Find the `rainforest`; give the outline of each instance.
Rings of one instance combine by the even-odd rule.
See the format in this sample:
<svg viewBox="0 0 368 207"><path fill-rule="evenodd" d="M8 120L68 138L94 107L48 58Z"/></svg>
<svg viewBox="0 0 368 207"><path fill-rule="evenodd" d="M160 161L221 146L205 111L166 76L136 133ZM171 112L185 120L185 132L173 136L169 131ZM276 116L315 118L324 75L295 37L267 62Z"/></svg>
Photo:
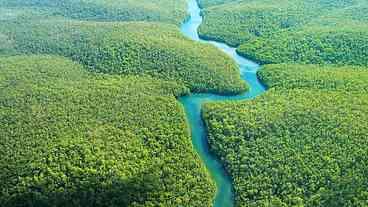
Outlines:
<svg viewBox="0 0 368 207"><path fill-rule="evenodd" d="M0 0L0 207L155 207L363 207L368 206L368 3L364 0L88 0Z"/></svg>

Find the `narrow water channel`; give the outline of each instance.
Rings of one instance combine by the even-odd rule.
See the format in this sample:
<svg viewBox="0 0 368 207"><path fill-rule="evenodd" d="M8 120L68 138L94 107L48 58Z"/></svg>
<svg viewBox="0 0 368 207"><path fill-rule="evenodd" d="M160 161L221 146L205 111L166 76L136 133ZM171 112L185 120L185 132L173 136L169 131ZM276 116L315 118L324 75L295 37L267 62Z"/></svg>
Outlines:
<svg viewBox="0 0 368 207"><path fill-rule="evenodd" d="M216 182L217 191L214 203L214 207L234 207L234 197L232 181L230 176L228 175L218 157L210 152L207 136L207 130L201 116L201 107L204 102L208 102L232 100L246 100L251 99L261 94L265 91L265 88L258 79L256 74L260 67L261 66L243 57L239 56L236 52L236 48L231 47L223 43L201 39L198 34L198 28L202 22L201 10L199 7L197 0L188 0L188 10L190 17L187 21L183 23L181 30L184 35L189 38L206 44L212 44L235 60L239 67L239 71L243 80L247 82L250 87L248 92L235 96L222 96L208 93L192 94L188 96L182 97L178 100L183 104L191 130L192 141L195 149L204 163L212 178Z"/></svg>

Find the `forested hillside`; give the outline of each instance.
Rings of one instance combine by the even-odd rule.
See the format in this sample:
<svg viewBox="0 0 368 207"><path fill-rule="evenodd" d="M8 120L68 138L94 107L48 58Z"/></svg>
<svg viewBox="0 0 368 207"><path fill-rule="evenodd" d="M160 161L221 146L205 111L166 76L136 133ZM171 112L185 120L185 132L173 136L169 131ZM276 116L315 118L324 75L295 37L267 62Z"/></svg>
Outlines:
<svg viewBox="0 0 368 207"><path fill-rule="evenodd" d="M80 65L64 58L49 56L16 56L7 58L0 58L0 140L0 169L0 200L1 206L157 206L210 206L215 190L198 158L193 151L183 111L175 97L189 92L183 85L172 82L159 81L148 77L99 75L90 74Z"/></svg>
<svg viewBox="0 0 368 207"><path fill-rule="evenodd" d="M238 1L236 0L198 0L199 6L202 8L206 8L210 6L219 5L231 2Z"/></svg>
<svg viewBox="0 0 368 207"><path fill-rule="evenodd" d="M368 2L364 0L344 0L340 1L320 0L314 0L306 1L302 0L290 1L283 0L279 1L266 0L256 1L210 1L202 0L201 4L205 7L204 14L204 22L200 28L200 34L205 38L219 40L235 46L239 46L239 53L262 63L278 63L293 62L313 64L334 64L347 65L351 64L358 65L368 65L368 44L366 36L368 36Z"/></svg>
<svg viewBox="0 0 368 207"><path fill-rule="evenodd" d="M293 89L300 89L319 90L328 91L332 90L343 91L351 93L368 93L368 68L352 66L339 67L333 66L306 65L290 64L277 64L275 65L266 65L258 74L261 81L269 88L276 88L276 90Z"/></svg>
<svg viewBox="0 0 368 207"><path fill-rule="evenodd" d="M254 206L359 207L368 206L368 37L368 0L198 0L204 20L198 32L203 39L216 40L237 47L237 53L221 44L215 44L230 55L225 54L212 45L192 41L182 35L179 27L187 17L187 0L0 0L0 207L66 206L183 207L208 207L216 205L216 184L230 180L217 163L215 169L222 172L211 175L192 146L189 125L197 128L192 129L205 153L210 153L202 139L208 134L210 148L223 162L234 183L228 182L228 204L232 201L231 187L233 183L236 207ZM248 100L254 93L237 96L241 101L207 103L203 106L202 117L208 129L203 131L202 123L197 123L202 101L228 98L211 94L201 94L188 101L188 114L198 114L191 123L177 98L191 93L206 92L227 95L235 95L248 90L246 79L262 93L264 87L253 77L241 77L235 59L241 64L244 76L258 70L258 65L240 58L237 54L264 64L257 75L269 91L253 100ZM212 155L202 160L207 164L218 159ZM195 20L188 31L200 21L198 13L194 13Z"/></svg>
<svg viewBox="0 0 368 207"><path fill-rule="evenodd" d="M29 9L39 12L45 12L52 15L62 16L75 19L106 21L159 21L177 24L178 25L182 22L186 15L186 0L178 0L174 1L170 0L106 0L82 0L84 1L69 0L0 0L0 6L4 8Z"/></svg>
<svg viewBox="0 0 368 207"><path fill-rule="evenodd" d="M233 178L235 186L237 206L363 206L367 205L368 186L366 177L368 160L363 152L367 151L368 119L367 97L368 85L368 68L350 66L340 67L309 65L281 65L267 65L260 71L259 77L270 89L266 94L251 101L228 103L206 104L203 115L209 130L209 140L213 151L217 153L226 164L228 170Z"/></svg>
<svg viewBox="0 0 368 207"><path fill-rule="evenodd" d="M331 1L327 0L293 1L279 1L267 0L255 1L239 0L219 1L201 0L201 5L204 9L204 22L200 29L200 35L205 38L219 40L238 47L239 54L264 64L279 63L263 66L257 75L270 91L251 101L212 103L206 104L203 111L203 117L208 127L209 140L212 151L221 157L234 182L236 206L305 206L309 207L322 206L368 206L367 159L366 155L368 140L368 67L368 1L354 0Z"/></svg>
<svg viewBox="0 0 368 207"><path fill-rule="evenodd" d="M368 136L368 97L366 92L353 95L346 92L300 89L283 90L271 89L264 95L252 101L211 104L205 106L203 117L206 121L209 131L209 140L213 150L221 157L233 179L236 196L236 206L305 206L309 207L324 206L366 206L368 193L367 164Z"/></svg>
<svg viewBox="0 0 368 207"><path fill-rule="evenodd" d="M184 20L186 13L186 2L169 0L135 1L125 0L111 1L89 0L85 1L67 0L58 1L40 0L9 1L0 0L0 169L0 206L8 207L19 206L197 206L210 207L215 193L215 186L192 147L184 112L176 97L187 94L191 91L212 91L220 93L237 93L246 89L246 85L240 78L235 64L230 58L211 47L194 43L181 35L177 26Z"/></svg>
<svg viewBox="0 0 368 207"><path fill-rule="evenodd" d="M233 178L235 186L236 206L367 206L367 185L366 172L367 159L361 153L366 151L368 133L367 112L368 69L364 66L368 66L368 2L359 0L327 1L322 0L300 1L274 1L270 0L258 1L211 1L201 0L201 5L204 9L204 22L201 26L200 33L204 38L219 40L238 47L238 53L263 64L274 63L284 64L267 65L257 74L261 80L270 90L264 95L250 102L206 104L203 116L209 128L209 138L212 149L222 158Z"/></svg>
<svg viewBox="0 0 368 207"><path fill-rule="evenodd" d="M252 59L257 60L262 63L293 63L316 64L360 65L363 66L368 66L368 43L367 39L368 31L368 24L363 26L359 25L353 25L350 29L346 28L342 25L336 26L339 28L319 28L312 25L308 26L302 31L289 31L273 35L272 38L261 38L253 39L241 45L238 49L239 53Z"/></svg>
<svg viewBox="0 0 368 207"><path fill-rule="evenodd" d="M237 93L246 89L245 83L241 79L235 64L229 57L217 50L212 46L195 43L182 37L177 27L169 24L137 22L115 23L63 20L65 19L39 20L22 20L19 24L17 20L3 22L0 26L0 31L8 42L2 50L6 54L12 53L29 54L53 54L68 57L85 65L92 71L113 74L147 74L162 79L183 82L193 91L212 91L220 93Z"/></svg>
<svg viewBox="0 0 368 207"><path fill-rule="evenodd" d="M226 164L228 170L232 176L235 186L237 206L367 206L368 184L366 166L368 162L364 152L368 150L368 112L368 81L368 69L354 66L339 67L308 65L282 65L267 65L259 73L260 79L271 89L265 94L252 101L215 103L205 105L203 116L209 129L209 140L213 151L217 153Z"/></svg>

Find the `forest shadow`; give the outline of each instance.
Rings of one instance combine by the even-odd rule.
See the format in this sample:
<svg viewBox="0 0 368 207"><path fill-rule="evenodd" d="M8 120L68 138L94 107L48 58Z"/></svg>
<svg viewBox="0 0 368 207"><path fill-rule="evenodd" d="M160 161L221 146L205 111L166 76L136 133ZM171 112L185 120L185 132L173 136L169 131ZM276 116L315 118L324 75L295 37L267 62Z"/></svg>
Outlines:
<svg viewBox="0 0 368 207"><path fill-rule="evenodd" d="M155 196L160 190L160 186L159 178L151 173L147 173L148 171L138 174L131 178L123 180L118 178L118 176L104 177L91 177L80 183L84 183L75 186L71 183L61 186L60 184L58 189L49 190L47 185L43 186L33 186L26 189L26 193L21 193L14 196L9 200L4 203L0 204L1 207L67 207L86 207L90 206L97 207L115 207L113 206L126 207L135 204L143 204L149 200L155 200Z"/></svg>

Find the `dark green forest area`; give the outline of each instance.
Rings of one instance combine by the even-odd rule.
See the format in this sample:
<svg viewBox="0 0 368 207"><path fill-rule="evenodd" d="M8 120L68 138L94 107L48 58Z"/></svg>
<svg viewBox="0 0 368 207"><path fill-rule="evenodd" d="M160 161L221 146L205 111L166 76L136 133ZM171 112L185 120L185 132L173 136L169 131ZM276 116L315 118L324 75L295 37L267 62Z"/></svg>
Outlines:
<svg viewBox="0 0 368 207"><path fill-rule="evenodd" d="M187 0L0 0L0 207L67 206L212 207L217 188L192 146L189 127L183 107L176 98L192 93L203 92L232 95L247 91L249 87L241 78L236 62L213 46L192 41L182 35L179 28L187 16ZM269 91L253 100L206 103L201 113L207 127L210 148L223 162L233 181L236 207L256 206L335 207L367 207L368 201L368 2L364 0L199 0L204 20L198 31L202 38L224 42L237 48L238 54L264 65L257 75Z"/></svg>
<svg viewBox="0 0 368 207"><path fill-rule="evenodd" d="M327 0L298 0L292 1L282 0L278 1L268 0L257 1L253 0L227 1L223 0L219 1L201 0L201 5L205 8L203 12L205 22L200 26L200 35L205 38L219 40L238 47L238 53L261 63L298 63L317 64L368 65L368 19L368 2L364 0L341 0L337 1Z"/></svg>
<svg viewBox="0 0 368 207"><path fill-rule="evenodd" d="M178 27L186 15L186 1L157 0L149 1L132 1L128 0L112 1L89 0L85 1L65 0L60 1L38 0L12 1L0 0L0 203L1 207L28 206L197 206L210 207L215 193L215 186L192 147L189 131L183 108L176 98L192 91L212 91L220 93L235 93L246 89L245 83L241 80L234 62L211 46L197 44L182 37Z"/></svg>
<svg viewBox="0 0 368 207"><path fill-rule="evenodd" d="M251 101L212 103L206 104L203 110L203 117L208 127L210 145L213 152L220 156L232 178L234 183L236 206L305 206L362 207L368 205L367 155L368 121L368 2L361 0L344 0L340 1L322 0L295 1L251 0L200 0L203 9L204 21L200 28L200 34L203 38L221 41L237 47L237 52L241 55L264 64L257 76L270 91Z"/></svg>
<svg viewBox="0 0 368 207"><path fill-rule="evenodd" d="M235 185L236 197L236 206L364 206L368 205L368 184L367 173L368 127L368 69L354 66L335 67L331 66L278 64L280 65L266 65L258 74L265 85L271 89L267 93L251 101L237 102L209 103L205 105L203 115L209 130L209 140L212 150L221 157L232 177Z"/></svg>
<svg viewBox="0 0 368 207"><path fill-rule="evenodd" d="M205 172L198 158L193 151L183 111L175 97L190 92L184 86L173 82L158 81L148 77L99 75L87 73L84 67L67 59L53 56L16 56L0 59L0 136L1 140L0 151L0 188L0 206L210 206L215 188Z"/></svg>
<svg viewBox="0 0 368 207"><path fill-rule="evenodd" d="M205 105L203 115L209 130L209 140L212 150L221 157L233 179L235 186L237 206L368 206L367 165L368 161L366 157L368 138L368 68L353 66L331 66L288 64L265 65L258 75L261 80L270 90L253 101L213 103Z"/></svg>
<svg viewBox="0 0 368 207"><path fill-rule="evenodd" d="M24 16L24 20L4 20L0 26L0 33L7 42L2 50L3 54L54 54L68 57L85 65L92 71L113 74L147 74L162 79L183 82L193 91L209 91L221 93L238 93L246 89L246 85L241 79L235 64L230 58L223 54L212 46L195 43L182 37L177 27L169 24L137 22L115 23L64 20L56 17L51 20L39 20L43 17L32 19L36 15L30 15L30 19Z"/></svg>
<svg viewBox="0 0 368 207"><path fill-rule="evenodd" d="M179 25L186 16L186 0L178 0L174 1L170 0L114 0L82 0L84 1L69 0L0 0L0 6L6 9L28 9L37 10L37 13L46 13L50 16L63 16L69 18L81 20L108 21L140 21L165 22Z"/></svg>
<svg viewBox="0 0 368 207"><path fill-rule="evenodd" d="M287 89L280 90L276 88L270 90L264 95L252 101L210 104L205 106L203 116L209 129L209 139L212 149L221 157L234 181L236 194L236 206L281 206L333 207L368 206L368 187L367 169L368 161L366 154L368 147L368 114L368 93L358 93L352 96L349 92L342 92L331 90Z"/></svg>
<svg viewBox="0 0 368 207"><path fill-rule="evenodd" d="M307 65L293 64L276 64L274 65L266 65L258 74L259 77L266 86L270 88L276 88L276 90L291 89L298 89L321 90L327 91L331 90L344 91L352 93L368 93L368 69L363 67L349 66L340 67L332 66Z"/></svg>

